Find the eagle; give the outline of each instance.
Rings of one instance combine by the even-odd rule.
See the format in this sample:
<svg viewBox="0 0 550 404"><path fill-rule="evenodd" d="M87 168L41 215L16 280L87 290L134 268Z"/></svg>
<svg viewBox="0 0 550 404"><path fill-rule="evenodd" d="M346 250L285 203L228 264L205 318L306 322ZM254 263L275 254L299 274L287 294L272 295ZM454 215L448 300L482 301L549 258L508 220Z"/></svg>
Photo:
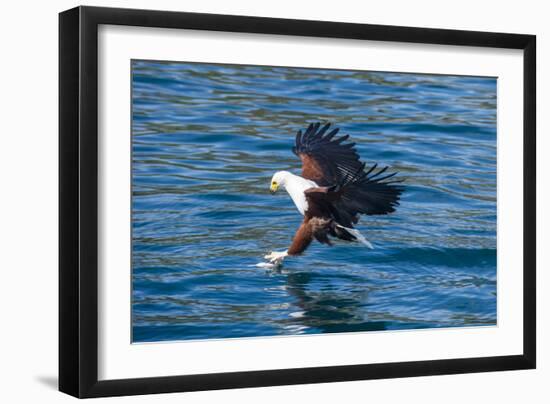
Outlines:
<svg viewBox="0 0 550 404"><path fill-rule="evenodd" d="M361 162L354 143L348 141L350 135L338 136L339 128L327 123L323 126L318 122L309 124L305 131L298 130L292 152L300 158L302 165L301 176L287 171L279 171L274 174L271 181L270 190L273 195L279 188L284 188L290 196L299 211L303 216L303 220L287 250L280 252L272 252L264 257L272 264L280 265L285 257L298 255L304 252L314 239L323 244L332 245L331 237L349 242L359 242L369 247L374 248L354 226L358 223L360 215L382 215L394 212L399 203L400 197L404 189L399 179L394 179L397 172L387 173L388 167L379 168L377 163L366 169L366 163Z"/></svg>

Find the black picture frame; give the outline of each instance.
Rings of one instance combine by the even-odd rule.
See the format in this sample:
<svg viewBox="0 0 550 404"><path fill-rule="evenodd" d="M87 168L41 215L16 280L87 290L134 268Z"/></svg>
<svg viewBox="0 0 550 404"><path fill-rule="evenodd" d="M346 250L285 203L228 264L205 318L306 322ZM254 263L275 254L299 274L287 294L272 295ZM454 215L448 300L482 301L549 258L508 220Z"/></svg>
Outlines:
<svg viewBox="0 0 550 404"><path fill-rule="evenodd" d="M536 132L536 37L532 35L463 31L271 18L109 8L78 7L59 14L59 288L59 390L79 398L299 384L494 371L535 368L536 364L536 184ZM524 186L523 338L523 355L472 358L290 369L98 381L98 375L98 77L98 28L100 24L302 36L449 45L518 49L523 50L524 159L523 172Z"/></svg>

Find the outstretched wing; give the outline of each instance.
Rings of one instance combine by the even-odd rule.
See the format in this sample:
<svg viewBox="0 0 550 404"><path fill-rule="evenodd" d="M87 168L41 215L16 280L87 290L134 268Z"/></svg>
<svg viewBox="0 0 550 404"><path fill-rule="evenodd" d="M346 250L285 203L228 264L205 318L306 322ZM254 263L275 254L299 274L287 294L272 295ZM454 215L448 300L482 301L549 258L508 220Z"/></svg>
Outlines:
<svg viewBox="0 0 550 404"><path fill-rule="evenodd" d="M310 124L303 134L301 129L297 132L295 144L293 151L302 160L302 177L313 181L320 186L327 186L337 184L357 171L361 166L358 153L355 148L355 143L346 143L350 135L336 137L339 130L338 128L331 128L331 124L327 123L322 128L319 122L314 124Z"/></svg>
<svg viewBox="0 0 550 404"><path fill-rule="evenodd" d="M372 215L387 214L395 211L395 207L399 205L400 196L404 188L398 184L402 181L393 179L397 172L384 175L388 167L378 170L376 164L366 171L364 169L365 164L362 164L355 174L345 177L336 185L325 187L310 188L304 192L309 206L313 208L311 214L316 215L329 216L342 226L351 227L358 221L360 214Z"/></svg>

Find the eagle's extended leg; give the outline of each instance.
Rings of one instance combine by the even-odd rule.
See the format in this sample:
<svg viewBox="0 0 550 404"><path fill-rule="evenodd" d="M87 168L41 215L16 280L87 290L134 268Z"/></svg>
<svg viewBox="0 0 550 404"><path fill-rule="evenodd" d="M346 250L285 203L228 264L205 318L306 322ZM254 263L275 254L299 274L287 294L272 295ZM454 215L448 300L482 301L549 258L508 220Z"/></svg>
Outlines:
<svg viewBox="0 0 550 404"><path fill-rule="evenodd" d="M287 251L279 252L272 252L264 257L272 263L277 264L281 264L285 257L291 255L297 255L302 253L309 245L313 239L312 229L309 223L309 219L306 218L297 231L290 246Z"/></svg>

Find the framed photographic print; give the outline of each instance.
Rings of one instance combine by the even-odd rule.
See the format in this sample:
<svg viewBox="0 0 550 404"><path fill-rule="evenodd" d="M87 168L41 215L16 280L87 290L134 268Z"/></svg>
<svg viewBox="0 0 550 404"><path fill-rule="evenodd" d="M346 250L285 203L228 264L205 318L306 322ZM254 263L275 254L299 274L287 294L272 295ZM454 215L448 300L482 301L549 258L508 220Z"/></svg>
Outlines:
<svg viewBox="0 0 550 404"><path fill-rule="evenodd" d="M157 11L80 7L60 13L60 390L79 398L535 368L535 36L525 35Z"/></svg>

